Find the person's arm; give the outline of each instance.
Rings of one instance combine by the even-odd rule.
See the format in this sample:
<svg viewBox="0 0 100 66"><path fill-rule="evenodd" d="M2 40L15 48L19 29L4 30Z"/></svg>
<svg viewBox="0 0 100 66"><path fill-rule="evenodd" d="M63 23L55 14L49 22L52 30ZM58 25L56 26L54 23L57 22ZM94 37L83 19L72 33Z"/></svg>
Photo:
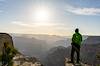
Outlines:
<svg viewBox="0 0 100 66"><path fill-rule="evenodd" d="M82 40L82 35L80 33L81 39L81 43L83 39Z"/></svg>

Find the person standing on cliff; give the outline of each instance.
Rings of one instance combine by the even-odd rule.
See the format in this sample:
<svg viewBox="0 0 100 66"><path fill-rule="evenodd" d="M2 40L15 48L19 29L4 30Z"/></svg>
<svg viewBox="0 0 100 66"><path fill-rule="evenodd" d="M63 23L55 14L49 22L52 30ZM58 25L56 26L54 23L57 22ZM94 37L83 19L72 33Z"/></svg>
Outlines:
<svg viewBox="0 0 100 66"><path fill-rule="evenodd" d="M76 61L79 65L80 61L79 63L80 59L80 48L82 40L82 36L79 32L79 29L77 28L76 27L75 32L72 37L72 41L71 46L72 44L71 55L71 63L74 63L74 54L76 51L77 55L77 61Z"/></svg>

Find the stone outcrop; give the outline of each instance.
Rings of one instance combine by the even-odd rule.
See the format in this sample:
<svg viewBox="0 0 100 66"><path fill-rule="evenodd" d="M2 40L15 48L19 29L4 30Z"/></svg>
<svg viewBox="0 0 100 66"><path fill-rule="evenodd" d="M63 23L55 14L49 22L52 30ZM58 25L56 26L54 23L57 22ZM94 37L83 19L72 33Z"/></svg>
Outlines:
<svg viewBox="0 0 100 66"><path fill-rule="evenodd" d="M12 46L13 48L14 46L13 45L13 41L11 36L9 34L5 33L0 33L0 56L2 54L2 50L4 43L6 43Z"/></svg>
<svg viewBox="0 0 100 66"><path fill-rule="evenodd" d="M42 66L42 65L35 57L31 57L25 56L21 54L17 54L13 59L13 66Z"/></svg>
<svg viewBox="0 0 100 66"><path fill-rule="evenodd" d="M75 64L69 63L67 62L71 60L67 58L65 58L65 66L90 66L90 65L82 63L82 62L79 64Z"/></svg>

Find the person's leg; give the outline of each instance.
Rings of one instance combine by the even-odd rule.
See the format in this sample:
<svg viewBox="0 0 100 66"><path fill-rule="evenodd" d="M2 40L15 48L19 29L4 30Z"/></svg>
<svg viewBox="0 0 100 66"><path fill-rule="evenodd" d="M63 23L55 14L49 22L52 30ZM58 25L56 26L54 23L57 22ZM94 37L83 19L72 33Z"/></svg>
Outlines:
<svg viewBox="0 0 100 66"><path fill-rule="evenodd" d="M72 44L71 55L71 62L74 63L74 54L75 50Z"/></svg>
<svg viewBox="0 0 100 66"><path fill-rule="evenodd" d="M80 46L77 46L77 52L76 50L77 56L77 63L79 63L80 59Z"/></svg>

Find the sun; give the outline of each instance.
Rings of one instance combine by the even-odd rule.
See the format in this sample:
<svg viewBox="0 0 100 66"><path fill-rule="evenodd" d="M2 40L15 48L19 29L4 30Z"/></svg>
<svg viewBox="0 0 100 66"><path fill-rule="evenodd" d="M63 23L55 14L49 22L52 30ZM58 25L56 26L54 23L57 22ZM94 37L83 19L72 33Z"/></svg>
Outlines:
<svg viewBox="0 0 100 66"><path fill-rule="evenodd" d="M48 10L43 8L42 8L35 10L35 11L33 15L34 20L38 22L48 21L50 16L50 14Z"/></svg>
<svg viewBox="0 0 100 66"><path fill-rule="evenodd" d="M47 20L49 15L47 11L45 10L41 10L37 12L36 15L36 19L39 20L43 21Z"/></svg>

